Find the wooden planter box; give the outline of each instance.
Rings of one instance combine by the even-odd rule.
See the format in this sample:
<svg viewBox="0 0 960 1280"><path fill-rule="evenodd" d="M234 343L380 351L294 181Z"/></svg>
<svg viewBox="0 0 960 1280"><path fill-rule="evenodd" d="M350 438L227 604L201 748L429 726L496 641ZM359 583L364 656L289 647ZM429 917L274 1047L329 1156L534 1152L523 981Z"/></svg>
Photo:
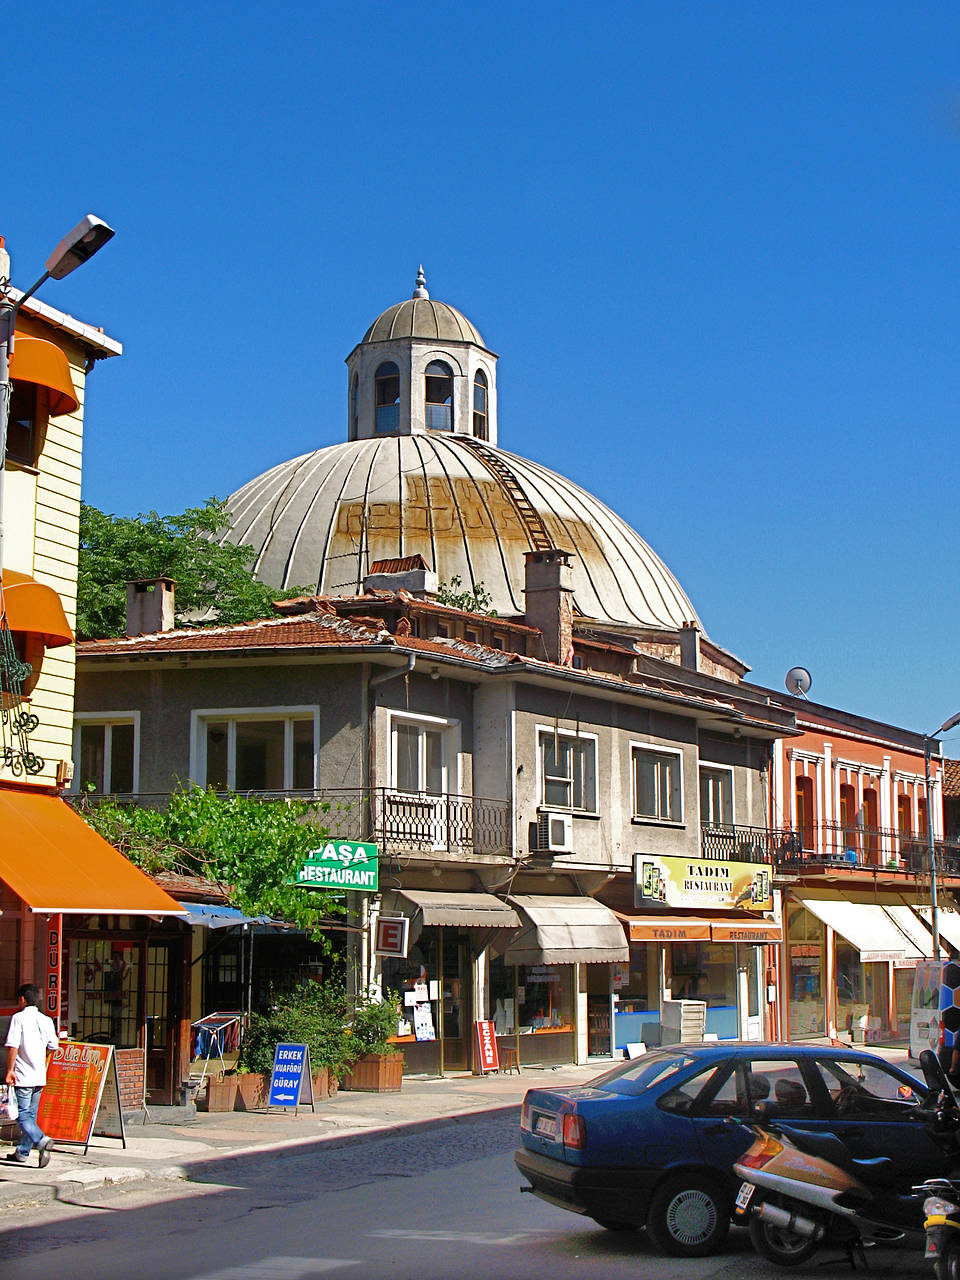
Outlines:
<svg viewBox="0 0 960 1280"><path fill-rule="evenodd" d="M246 1111L266 1108L269 1095L269 1078L263 1073L248 1073L237 1074L234 1078L237 1083L237 1092L235 1098L235 1110Z"/></svg>
<svg viewBox="0 0 960 1280"><path fill-rule="evenodd" d="M330 1097L330 1081L328 1068L324 1067L314 1072L312 1078L314 1098L315 1102Z"/></svg>
<svg viewBox="0 0 960 1280"><path fill-rule="evenodd" d="M208 1112L222 1112L234 1110L238 1091L237 1076L226 1075L222 1080L212 1076L206 1076L206 1108Z"/></svg>
<svg viewBox="0 0 960 1280"><path fill-rule="evenodd" d="M405 1057L400 1053L385 1055L367 1055L356 1062L343 1076L340 1081L340 1088L345 1090L383 1092L400 1091Z"/></svg>

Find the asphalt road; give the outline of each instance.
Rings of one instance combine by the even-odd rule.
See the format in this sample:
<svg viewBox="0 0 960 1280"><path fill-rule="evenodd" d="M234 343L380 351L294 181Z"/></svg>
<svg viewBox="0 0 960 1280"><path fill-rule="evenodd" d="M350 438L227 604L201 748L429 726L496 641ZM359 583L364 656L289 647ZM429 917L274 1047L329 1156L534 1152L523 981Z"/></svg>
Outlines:
<svg viewBox="0 0 960 1280"><path fill-rule="evenodd" d="M519 1193L521 1181L511 1158L517 1135L516 1118L479 1116L419 1134L378 1138L350 1148L305 1147L222 1162L207 1184L134 1184L136 1189L11 1213L0 1227L0 1276L18 1280L304 1280L320 1276L338 1280L595 1280L702 1278L768 1280L773 1268L755 1256L743 1232L734 1231L723 1252L710 1258L679 1261L656 1254L642 1234L610 1234L584 1219ZM870 1251L870 1280L927 1279L933 1275L916 1246ZM846 1261L823 1253L807 1267L782 1273L803 1280L850 1274Z"/></svg>

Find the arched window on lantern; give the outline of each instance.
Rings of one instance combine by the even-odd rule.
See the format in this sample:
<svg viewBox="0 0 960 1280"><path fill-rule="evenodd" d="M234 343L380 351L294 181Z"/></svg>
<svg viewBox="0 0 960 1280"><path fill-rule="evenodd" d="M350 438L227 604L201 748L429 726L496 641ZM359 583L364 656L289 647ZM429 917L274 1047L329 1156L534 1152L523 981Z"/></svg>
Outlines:
<svg viewBox="0 0 960 1280"><path fill-rule="evenodd" d="M453 430L452 400L453 396L453 373L448 365L439 361L434 361L427 365L425 373L425 415L427 428L438 430Z"/></svg>
<svg viewBox="0 0 960 1280"><path fill-rule="evenodd" d="M399 426L400 379L398 366L393 362L385 362L377 368L375 376L375 420L376 430L384 432L396 431Z"/></svg>
<svg viewBox="0 0 960 1280"><path fill-rule="evenodd" d="M352 378L350 393L350 410L349 439L354 440L358 439L359 429L359 380L356 374Z"/></svg>
<svg viewBox="0 0 960 1280"><path fill-rule="evenodd" d="M486 375L481 369L475 374L473 397L473 433L475 438L485 441L489 439L488 420L488 387Z"/></svg>

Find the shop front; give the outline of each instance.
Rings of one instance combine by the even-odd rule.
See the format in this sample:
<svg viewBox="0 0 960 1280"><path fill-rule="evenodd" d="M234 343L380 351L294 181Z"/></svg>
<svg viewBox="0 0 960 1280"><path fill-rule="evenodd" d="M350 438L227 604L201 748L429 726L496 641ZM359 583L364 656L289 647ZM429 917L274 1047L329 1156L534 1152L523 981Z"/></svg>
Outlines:
<svg viewBox="0 0 960 1280"><path fill-rule="evenodd" d="M155 1100L167 1099L176 1065L182 1004L178 1004L187 933L177 921L184 909L83 821L54 791L40 788L0 787L0 827L5 835L0 851L0 978L0 1030L16 1007L15 989L24 981L34 981L44 991L44 1008L65 1035L144 1050L148 1074L157 1084Z"/></svg>
<svg viewBox="0 0 960 1280"><path fill-rule="evenodd" d="M825 891L791 890L785 902L784 974L786 1023L784 1036L795 1040L839 1036L858 1042L905 1039L908 1034L913 975L917 961L932 954L932 935L921 915L901 895L862 896L860 901L830 895Z"/></svg>
<svg viewBox="0 0 960 1280"><path fill-rule="evenodd" d="M433 1075L472 1070L474 1053L473 1034L475 1020L488 1015L478 1011L478 960L488 946L515 933L521 921L512 907L492 894L407 888L383 894L381 916L404 916L410 921L406 956L382 956L380 970L382 989L398 998L400 1005L400 1031L394 1042L404 1052L406 1073Z"/></svg>
<svg viewBox="0 0 960 1280"><path fill-rule="evenodd" d="M617 995L615 1022L615 1050L631 1043L661 1044L671 1037L676 1002L692 1001L703 1005L703 1034L718 1039L764 1040L774 1032L768 1013L768 988L772 979L765 949L781 940L781 925L768 917L773 907L770 866L763 863L636 854L634 858L634 911L627 919L630 948L630 973Z"/></svg>

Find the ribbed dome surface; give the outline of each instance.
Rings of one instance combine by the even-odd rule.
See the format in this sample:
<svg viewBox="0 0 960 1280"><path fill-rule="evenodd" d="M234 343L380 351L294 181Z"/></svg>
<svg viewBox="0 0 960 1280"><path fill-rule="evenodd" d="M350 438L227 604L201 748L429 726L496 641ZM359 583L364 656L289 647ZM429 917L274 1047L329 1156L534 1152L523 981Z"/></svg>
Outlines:
<svg viewBox="0 0 960 1280"><path fill-rule="evenodd" d="M285 462L247 483L227 500L234 521L229 541L254 546L256 575L273 587L303 586L326 595L354 594L374 561L420 554L445 583L458 574L465 588L482 583L499 614L523 613L524 552L551 544L572 552L576 608L585 616L625 624L676 628L686 621L700 622L686 593L656 554L622 519L578 485L538 464L465 437L430 433L355 441L331 446Z"/></svg>
<svg viewBox="0 0 960 1280"><path fill-rule="evenodd" d="M417 338L441 341L469 342L485 348L485 343L474 325L457 309L441 301L415 297L393 305L380 314L367 331L361 342L367 343L406 338Z"/></svg>

